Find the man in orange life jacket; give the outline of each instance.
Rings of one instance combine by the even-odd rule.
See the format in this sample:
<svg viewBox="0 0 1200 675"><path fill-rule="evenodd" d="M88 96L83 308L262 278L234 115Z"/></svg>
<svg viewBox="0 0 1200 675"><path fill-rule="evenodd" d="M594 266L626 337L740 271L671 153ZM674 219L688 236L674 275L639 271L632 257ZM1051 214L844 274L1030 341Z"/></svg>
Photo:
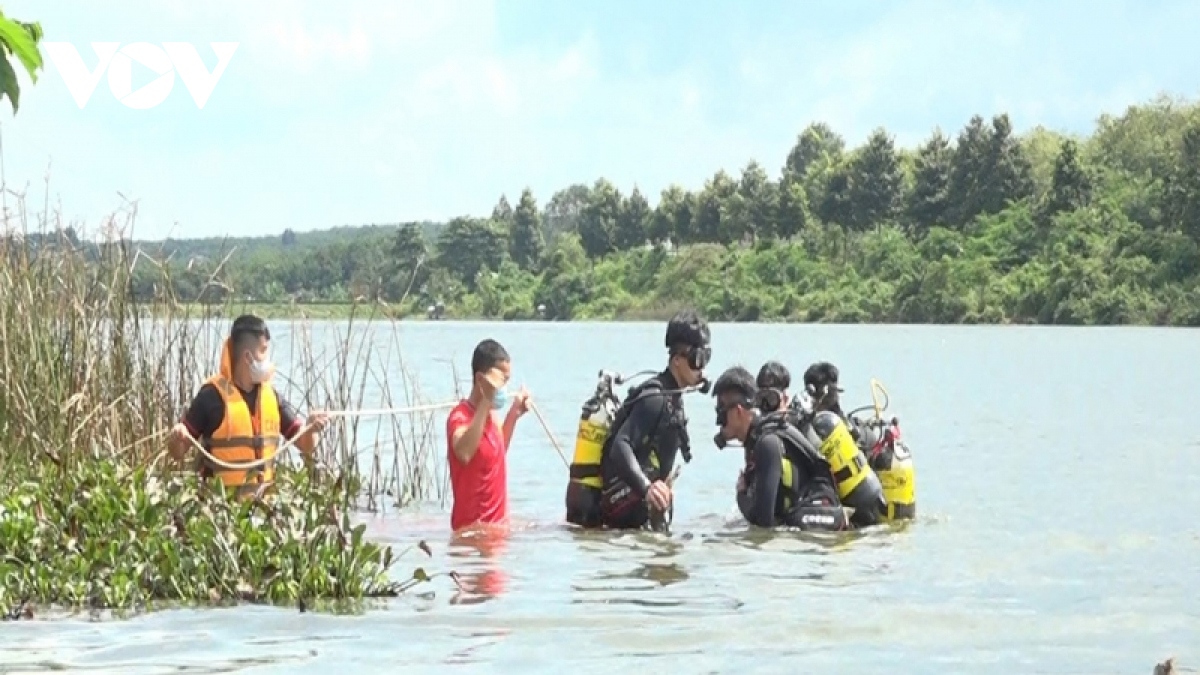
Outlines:
<svg viewBox="0 0 1200 675"><path fill-rule="evenodd" d="M273 388L270 381L274 369L268 359L270 332L261 318L244 314L234 321L230 335L223 346L219 371L200 388L182 419L173 429L168 444L172 456L181 460L192 447L194 438L214 457L227 464L238 465L274 456L280 444L280 436L292 440L306 425L291 406ZM250 470L233 470L219 466L204 456L198 458L201 477L219 476L226 487L246 496L274 479L274 461ZM294 443L307 460L311 455L319 433L328 423L328 416L319 412L309 419L308 430Z"/></svg>

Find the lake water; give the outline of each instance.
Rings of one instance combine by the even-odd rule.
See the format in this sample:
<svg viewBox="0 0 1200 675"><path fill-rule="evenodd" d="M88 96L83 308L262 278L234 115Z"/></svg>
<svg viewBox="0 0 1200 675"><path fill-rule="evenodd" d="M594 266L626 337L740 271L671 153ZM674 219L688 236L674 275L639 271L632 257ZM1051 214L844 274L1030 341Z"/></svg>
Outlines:
<svg viewBox="0 0 1200 675"><path fill-rule="evenodd" d="M1149 673L1156 662L1175 654L1183 667L1200 664L1200 495L1200 434L1193 420L1200 345L1196 331L1154 329L749 325L713 325L714 360L709 376L739 362L754 372L771 357L785 361L797 382L808 363L825 358L840 366L847 404L868 404L871 376L885 383L917 463L920 517L906 528L829 541L786 532L751 531L737 514L733 492L742 450L713 448L712 397L686 397L695 459L682 470L672 534L575 533L561 525L566 471L533 414L522 419L510 455L510 501L516 529L506 540L451 545L447 504L432 503L367 519L371 535L404 548L424 538L435 550L432 560L408 552L394 568L399 579L416 567L461 573L467 592L443 576L378 610L346 618L261 607L157 612L126 621L57 620L10 623L0 628L0 672L70 671L140 673L249 671L257 673L438 672L452 668L473 672L886 673ZM663 323L420 323L401 326L406 358L430 401L444 401L454 392L447 358L465 375L475 342L493 336L513 353L515 383L525 382L569 453L579 410L602 366L627 372L664 366ZM281 347L275 356L286 373L289 357ZM444 412L434 426L444 435Z"/></svg>

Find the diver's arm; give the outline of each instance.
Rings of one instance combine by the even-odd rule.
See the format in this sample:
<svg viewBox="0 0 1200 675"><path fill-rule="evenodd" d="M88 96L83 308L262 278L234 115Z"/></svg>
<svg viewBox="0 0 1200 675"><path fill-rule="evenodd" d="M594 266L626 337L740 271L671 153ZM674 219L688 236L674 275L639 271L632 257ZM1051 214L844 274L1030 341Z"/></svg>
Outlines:
<svg viewBox="0 0 1200 675"><path fill-rule="evenodd" d="M737 506L743 517L750 523L753 515L755 492L755 485L752 483L741 487L737 490L736 497Z"/></svg>
<svg viewBox="0 0 1200 675"><path fill-rule="evenodd" d="M651 483L637 460L633 443L646 438L654 431L665 404L665 397L660 394L649 394L644 398L635 402L624 424L615 432L611 449L615 475L624 482L640 497L645 497Z"/></svg>
<svg viewBox="0 0 1200 675"><path fill-rule="evenodd" d="M781 479L781 462L784 452L782 441L774 435L768 435L758 440L754 448L755 478L754 500L750 512L746 517L749 522L760 527L775 527L775 506Z"/></svg>

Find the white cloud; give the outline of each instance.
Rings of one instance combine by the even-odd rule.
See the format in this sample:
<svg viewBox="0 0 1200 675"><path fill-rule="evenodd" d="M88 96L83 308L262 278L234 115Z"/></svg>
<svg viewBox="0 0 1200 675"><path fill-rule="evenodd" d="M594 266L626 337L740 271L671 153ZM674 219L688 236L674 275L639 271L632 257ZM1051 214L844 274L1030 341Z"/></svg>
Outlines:
<svg viewBox="0 0 1200 675"><path fill-rule="evenodd" d="M313 63L319 59L323 61L331 58L336 61L344 61L360 66L366 64L370 55L371 41L364 29L359 25L354 25L344 32L323 26L317 27L311 34L305 25L293 18L274 21L265 28L273 38L282 55L305 70L311 70Z"/></svg>

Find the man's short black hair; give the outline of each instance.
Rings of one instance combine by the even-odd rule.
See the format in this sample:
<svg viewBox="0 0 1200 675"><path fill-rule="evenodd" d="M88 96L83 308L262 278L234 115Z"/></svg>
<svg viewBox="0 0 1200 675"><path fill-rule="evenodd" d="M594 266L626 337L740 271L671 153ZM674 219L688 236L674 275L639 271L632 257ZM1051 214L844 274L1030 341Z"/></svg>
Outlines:
<svg viewBox="0 0 1200 675"><path fill-rule="evenodd" d="M473 353L471 362L472 374L479 373L484 373L502 363L511 361L509 353L500 343L492 339L485 339L476 346Z"/></svg>
<svg viewBox="0 0 1200 675"><path fill-rule="evenodd" d="M256 347L260 338L264 337L269 341L271 337L270 332L263 318L250 314L245 314L236 318L231 328L230 337L235 353Z"/></svg>
<svg viewBox="0 0 1200 675"><path fill-rule="evenodd" d="M826 360L812 364L804 374L805 385L814 399L814 407L818 409L832 410L841 413L839 392L842 392L838 384L839 372L836 366Z"/></svg>
<svg viewBox="0 0 1200 675"><path fill-rule="evenodd" d="M700 347L709 345L711 341L711 334L707 322L694 311L689 309L679 311L669 320L664 341L667 348L674 351L681 347Z"/></svg>
<svg viewBox="0 0 1200 675"><path fill-rule="evenodd" d="M747 406L752 405L758 392L753 375L745 368L741 366L734 366L729 368L721 374L712 387L712 395L719 400L721 396L729 394L736 394L745 399Z"/></svg>
<svg viewBox="0 0 1200 675"><path fill-rule="evenodd" d="M780 362L772 360L767 362L761 367L756 379L756 384L759 389L776 389L782 391L786 390L790 385L790 373L786 367Z"/></svg>
<svg viewBox="0 0 1200 675"><path fill-rule="evenodd" d="M829 385L836 387L838 383L839 372L836 366L829 362L825 361L821 361L812 364L806 371L804 375L804 380L806 387L811 386L818 388Z"/></svg>

